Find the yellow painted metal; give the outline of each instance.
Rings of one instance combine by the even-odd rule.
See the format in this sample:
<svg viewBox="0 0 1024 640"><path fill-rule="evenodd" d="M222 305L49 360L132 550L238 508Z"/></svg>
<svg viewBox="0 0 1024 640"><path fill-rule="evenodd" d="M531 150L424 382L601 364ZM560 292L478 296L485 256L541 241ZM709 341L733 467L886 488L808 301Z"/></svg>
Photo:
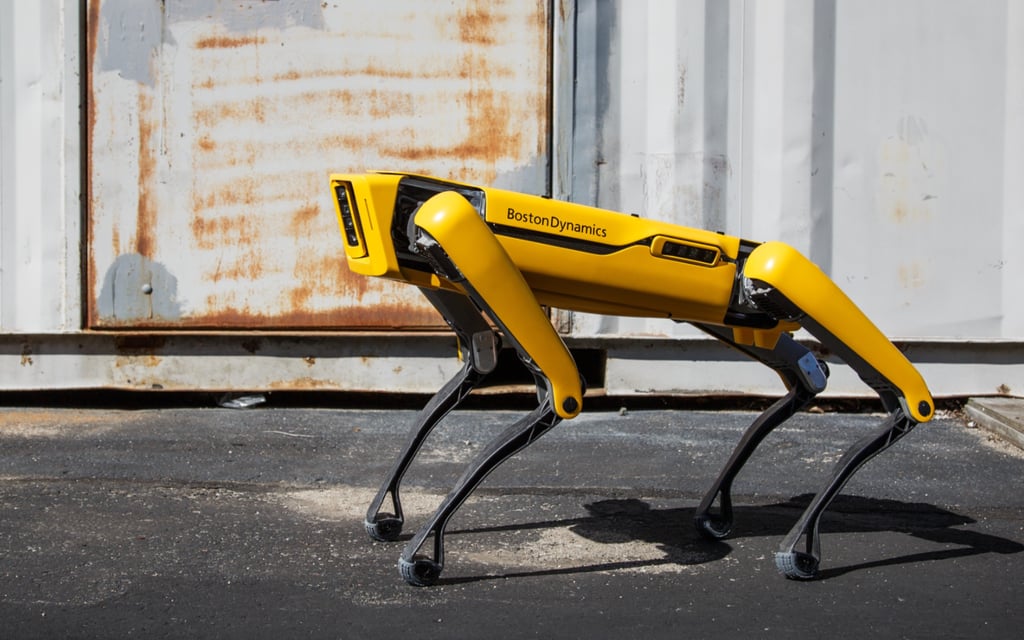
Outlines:
<svg viewBox="0 0 1024 640"><path fill-rule="evenodd" d="M766 242L755 249L747 259L744 270L746 277L763 282L778 290L790 301L812 318L895 386L904 396L910 416L917 422L926 422L932 418L934 403L923 379L916 369L835 283L808 259L791 247L781 242ZM927 407L927 413L922 411L921 407Z"/></svg>
<svg viewBox="0 0 1024 640"><path fill-rule="evenodd" d="M595 250L591 252L544 244L500 233L498 239L532 289L537 301L544 305L587 312L646 317L665 317L722 324L734 281L740 239L606 210L493 188L476 187L485 193L487 222L512 229L594 244ZM343 184L350 184L369 252L364 258L349 258L349 266L356 273L422 283L429 277L400 268L389 238L397 183L405 174L382 173L378 174L338 174L331 176L332 190ZM716 257L712 264L702 264L659 253L667 240L714 250ZM649 245L641 243L653 236L657 240ZM335 211L341 225L341 214L335 201ZM451 185L471 186L448 181Z"/></svg>
<svg viewBox="0 0 1024 640"><path fill-rule="evenodd" d="M422 204L413 222L433 236L469 283L553 383L559 414L568 418L580 409L565 410L560 404L567 398L579 399L579 377L566 348L552 328L540 305L601 314L653 317L731 327L734 343L772 351L782 333L800 328L800 318L782 319L766 326L747 326L730 313L741 261L745 278L762 282L783 295L860 361L852 364L865 379L879 378L905 401L908 414L919 423L932 419L934 403L922 378L912 364L820 269L793 248L780 242L747 243L749 255L741 256L741 238L510 191L448 182L421 176L417 179L432 181L440 193ZM460 285L435 274L429 266L399 262L391 231L397 192L403 173L332 175L333 187L347 185L352 190L355 214L365 236L366 256L347 255L351 270L367 275L387 277L422 286L460 290ZM477 208L452 188L484 195Z"/></svg>
<svg viewBox="0 0 1024 640"><path fill-rule="evenodd" d="M516 265L475 209L464 197L452 190L431 197L415 214L415 224L433 237L466 279L466 283L482 298L498 323L516 340L551 383L554 409L563 418L575 418L582 406L582 391L579 373L567 348L556 332Z"/></svg>
<svg viewBox="0 0 1024 640"><path fill-rule="evenodd" d="M338 189L347 190L353 206L351 211L363 232L363 239L367 250L361 257L347 251L348 266L353 272L363 275L403 280L393 245L390 241L390 231L396 191L401 176L393 174L382 174L372 173L341 176L332 176L331 185L332 193L338 194ZM333 200L336 217L345 242L345 225L337 195Z"/></svg>
<svg viewBox="0 0 1024 640"><path fill-rule="evenodd" d="M739 239L698 229L693 229L591 207L502 190L485 188L487 222L527 234L541 234L556 241L574 241L590 245L590 251L557 246L499 232L498 237L542 303L561 308L613 315L660 317L721 323L727 309L734 281ZM706 247L715 252L716 259L707 265L660 254L666 241L670 239L682 244Z"/></svg>

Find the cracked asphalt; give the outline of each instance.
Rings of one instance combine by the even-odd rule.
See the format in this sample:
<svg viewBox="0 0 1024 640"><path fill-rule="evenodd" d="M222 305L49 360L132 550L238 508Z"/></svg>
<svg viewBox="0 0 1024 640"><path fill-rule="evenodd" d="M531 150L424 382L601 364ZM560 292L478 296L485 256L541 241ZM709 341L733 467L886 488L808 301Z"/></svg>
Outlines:
<svg viewBox="0 0 1024 640"><path fill-rule="evenodd" d="M375 638L380 637L497 638L750 637L1017 638L1024 595L1024 454L949 414L919 428L860 470L823 518L821 579L791 582L776 573L772 554L843 450L882 419L870 414L798 414L769 437L733 486L737 520L731 537L715 544L700 539L691 525L695 507L754 413L641 410L585 414L560 426L494 472L449 524L445 573L436 587L414 588L402 582L395 564L404 543L372 542L363 531L363 514L416 416L411 410L260 409L0 409L0 638L208 637L213 638ZM434 433L406 478L407 538L443 497L472 455L520 412L455 411Z"/></svg>

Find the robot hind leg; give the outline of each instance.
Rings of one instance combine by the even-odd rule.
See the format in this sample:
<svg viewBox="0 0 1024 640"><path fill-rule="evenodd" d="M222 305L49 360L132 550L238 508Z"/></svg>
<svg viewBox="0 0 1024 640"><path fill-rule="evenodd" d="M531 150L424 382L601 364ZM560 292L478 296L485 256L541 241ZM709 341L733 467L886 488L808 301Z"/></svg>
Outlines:
<svg viewBox="0 0 1024 640"><path fill-rule="evenodd" d="M731 488L733 481L745 463L768 434L805 406L826 387L828 367L810 351L787 334L781 334L771 349L735 341L731 328L697 324L697 327L753 358L773 368L781 377L789 389L787 394L762 413L748 428L732 453L728 461L696 510L695 525L700 535L713 540L722 539L730 533L732 524ZM717 513L713 508L718 503Z"/></svg>
<svg viewBox="0 0 1024 640"><path fill-rule="evenodd" d="M929 421L933 415L933 401L919 373L907 359L830 279L808 260L791 248L781 243L767 243L755 248L744 264L743 280L744 296L756 306L779 319L797 322L821 342L824 348L840 357L878 394L889 416L876 430L850 447L837 464L830 477L784 540L776 556L776 567L788 578L803 580L816 578L820 561L819 520L825 509L848 481L866 462L892 445L919 423ZM797 549L801 538L805 541L803 549Z"/></svg>

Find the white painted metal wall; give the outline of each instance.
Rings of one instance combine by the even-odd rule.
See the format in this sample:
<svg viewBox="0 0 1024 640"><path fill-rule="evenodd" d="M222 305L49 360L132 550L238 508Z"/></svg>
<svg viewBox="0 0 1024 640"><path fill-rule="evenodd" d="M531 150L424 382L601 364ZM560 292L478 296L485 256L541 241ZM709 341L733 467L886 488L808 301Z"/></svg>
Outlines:
<svg viewBox="0 0 1024 640"><path fill-rule="evenodd" d="M712 0L625 2L579 1L574 199L759 240L781 239L799 248L835 279L888 334L901 338L955 340L1024 340L1024 308L1019 281L1024 273L1024 259L1017 247L1024 237L1024 6L1014 1L906 0L896 3L879 0ZM584 335L680 333L670 326L646 321L580 317L575 330Z"/></svg>
<svg viewBox="0 0 1024 640"><path fill-rule="evenodd" d="M32 1L0 0L0 333L59 332L81 330L80 270L81 206L80 199L80 79L79 66L80 18L78 2L55 0Z"/></svg>
<svg viewBox="0 0 1024 640"><path fill-rule="evenodd" d="M797 247L831 275L887 334L900 341L938 394L1022 393L1024 382L1020 347L1024 334L1024 302L1020 296L1024 261L1016 247L1024 238L1024 7L1013 0L970 3L957 0L708 0L625 2L578 1L573 196L578 201L760 240L780 239ZM607 388L615 394L667 389L688 393L711 389L768 392L778 384L767 374L703 355L697 381L659 352L680 355L703 350L704 338L688 328L661 321L576 315L572 317L572 335L600 339L646 338L648 346L609 349ZM854 394L865 387L844 367L835 368L831 388Z"/></svg>
<svg viewBox="0 0 1024 640"><path fill-rule="evenodd" d="M901 341L938 394L1024 393L1024 303L1021 298L1024 257L1015 248L1024 238L1024 9L1016 0L901 0L558 0L551 11L555 26L551 189L559 197L761 240L778 239L791 243L823 267L886 332ZM418 390L439 386L452 366L426 370L414 352L407 359L372 334L277 337L273 351L255 347L253 338L230 332L128 343L112 333L87 332L83 323L83 234L81 192L80 46L84 21L78 0L0 1L0 372L0 388L111 386L129 388L310 388ZM771 374L746 364L698 335L672 323L573 314L562 318L573 344L608 349L608 392L773 393L779 385ZM830 388L843 395L864 393L866 387L839 368ZM214 362L234 353L252 363L241 378ZM349 364L386 352L386 372ZM437 340L410 340L405 345L436 353ZM342 358L329 355L339 342L347 345ZM694 367L676 365L674 358L690 359Z"/></svg>

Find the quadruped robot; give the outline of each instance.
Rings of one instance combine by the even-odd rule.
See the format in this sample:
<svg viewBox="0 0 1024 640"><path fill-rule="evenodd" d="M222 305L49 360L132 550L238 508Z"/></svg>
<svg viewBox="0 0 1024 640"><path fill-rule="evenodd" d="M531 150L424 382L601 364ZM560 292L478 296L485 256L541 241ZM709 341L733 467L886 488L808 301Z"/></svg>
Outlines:
<svg viewBox="0 0 1024 640"><path fill-rule="evenodd" d="M828 480L784 539L775 557L777 567L787 578L807 580L817 576L820 559L818 524L823 511L861 465L934 415L933 401L922 377L908 360L824 273L794 249L780 242L757 243L721 234L505 190L475 186L413 174L382 172L330 176L348 266L356 273L393 279L417 286L457 334L462 369L435 394L418 416L409 439L369 508L365 523L369 536L382 541L397 541L404 526L400 482L430 431L496 367L498 350L504 343L514 348L536 380L538 406L493 439L475 458L436 511L407 544L399 560L400 573L412 586L434 585L444 568L444 535L448 520L492 470L563 420L574 418L582 408L584 385L570 352L551 324L544 307L626 316L661 317L691 324L777 371L788 392L752 422L695 512L695 525L701 536L718 541L729 534L732 523L731 484L762 439L826 388L829 367L790 334L802 326L877 392L888 415L880 427L854 444L839 460Z"/></svg>

